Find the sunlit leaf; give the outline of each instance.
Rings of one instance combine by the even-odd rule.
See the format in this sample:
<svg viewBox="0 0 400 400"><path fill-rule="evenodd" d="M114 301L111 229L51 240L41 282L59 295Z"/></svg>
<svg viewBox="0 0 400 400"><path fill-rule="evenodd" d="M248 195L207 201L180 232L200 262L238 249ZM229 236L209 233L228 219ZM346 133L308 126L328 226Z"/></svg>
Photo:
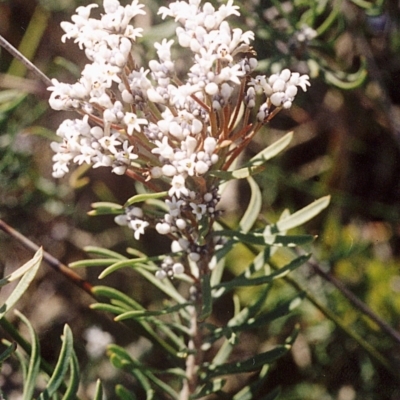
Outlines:
<svg viewBox="0 0 400 400"><path fill-rule="evenodd" d="M188 303L184 304L180 304L157 311L139 310L129 311L119 315L119 316L114 319L117 321L119 321L127 319L135 319L144 318L152 316L156 316L165 315L176 312L183 308L184 308L191 304Z"/></svg>
<svg viewBox="0 0 400 400"><path fill-rule="evenodd" d="M199 320L203 320L210 316L210 315L212 311L212 297L211 293L210 276L209 274L204 274L201 278L201 292L203 297L202 308L199 316Z"/></svg>
<svg viewBox="0 0 400 400"><path fill-rule="evenodd" d="M28 271L36 266L39 259L39 255L35 253L35 256L30 260L22 266L4 278L0 280L0 287L5 286L5 285L18 279L22 276Z"/></svg>
<svg viewBox="0 0 400 400"><path fill-rule="evenodd" d="M62 345L57 363L52 376L51 376L46 388L40 395L39 400L48 400L58 389L63 382L64 378L69 366L71 357L73 352L73 338L72 333L68 325L65 325L62 338Z"/></svg>
<svg viewBox="0 0 400 400"><path fill-rule="evenodd" d="M145 193L136 195L127 200L128 201L124 204L124 208L128 207L136 203L143 202L147 201L146 200L163 198L167 196L168 192L164 191L166 192L150 193Z"/></svg>
<svg viewBox="0 0 400 400"><path fill-rule="evenodd" d="M117 252L104 248L93 246L85 246L83 250L87 253L105 257L106 258L116 259L120 259L122 260L127 259L126 257L122 255Z"/></svg>
<svg viewBox="0 0 400 400"><path fill-rule="evenodd" d="M116 215L123 214L124 210L123 206L120 205L115 203L107 202L96 202L91 205L93 209L94 210L88 211L88 215L92 216L101 215Z"/></svg>
<svg viewBox="0 0 400 400"><path fill-rule="evenodd" d="M293 132L290 132L283 137L272 144L252 158L249 162L245 163L243 167L239 169L231 171L210 171L209 175L217 177L224 180L239 179L243 179L248 178L255 174L260 172L264 170L263 164L267 161L274 157L282 151L291 141L293 136Z"/></svg>
<svg viewBox="0 0 400 400"><path fill-rule="evenodd" d="M97 380L96 384L96 388L95 393L93 400L103 400L103 390L102 385L100 380Z"/></svg>
<svg viewBox="0 0 400 400"><path fill-rule="evenodd" d="M317 215L324 209L329 205L330 200L330 196L326 196L317 200L300 210L290 215L279 220L276 224L267 226L264 231L264 235L267 243L271 240L271 236L277 233L281 232L285 232L289 230L302 225L310 220Z"/></svg>
<svg viewBox="0 0 400 400"><path fill-rule="evenodd" d="M253 166L261 165L274 157L284 150L290 143L293 137L293 131L288 133L281 138L276 141L263 150L253 157L250 160L247 164Z"/></svg>
<svg viewBox="0 0 400 400"><path fill-rule="evenodd" d="M144 309L142 306L131 297L127 295L116 289L106 286L95 286L94 288L93 286L93 291L94 295L98 298L104 297L121 301L129 307L133 309Z"/></svg>
<svg viewBox="0 0 400 400"><path fill-rule="evenodd" d="M76 395L79 387L80 380L79 369L79 365L78 360L74 352L73 351L71 356L70 363L70 378L67 390L64 395L62 399L63 400L74 400L76 399Z"/></svg>
<svg viewBox="0 0 400 400"><path fill-rule="evenodd" d="M262 204L262 197L260 189L258 185L253 178L249 177L247 180L250 186L251 192L251 196L250 201L246 210L242 218L239 223L240 230L244 233L248 233L256 221L258 217L261 210Z"/></svg>
<svg viewBox="0 0 400 400"><path fill-rule="evenodd" d="M21 313L17 310L15 310L15 314L20 318L27 327L29 333L31 344L31 352L29 356L29 361L28 368L26 372L26 376L24 378L24 382L23 399L29 399L33 398L33 393L36 385L36 381L40 368L40 350L39 341L38 337L28 319Z"/></svg>
<svg viewBox="0 0 400 400"><path fill-rule="evenodd" d="M123 260L117 262L109 266L99 275L99 279L102 279L114 272L127 267L131 268L135 268L135 266L139 266L143 268L147 269L151 271L154 271L158 269L153 263L155 261L161 261L166 257L164 256L147 257L143 257L135 259L131 259Z"/></svg>
<svg viewBox="0 0 400 400"><path fill-rule="evenodd" d="M261 369L257 379L249 385L240 390L238 393L233 396L232 400L252 400L260 396L257 396L260 389L264 383L267 377L267 374L270 368L270 365L264 365ZM275 389L274 391L270 393L275 393Z"/></svg>
<svg viewBox="0 0 400 400"><path fill-rule="evenodd" d="M25 264L22 268L25 268L26 265L30 265L27 271L23 276L11 294L6 301L0 308L0 319L11 309L24 293L35 276L40 266L43 255L43 250L41 247L35 254L32 259Z"/></svg>
<svg viewBox="0 0 400 400"><path fill-rule="evenodd" d="M198 392L191 396L191 398L195 399L199 399L212 394L218 394L218 392L220 392L224 385L226 381L226 379L215 379L208 382L203 385Z"/></svg>
<svg viewBox="0 0 400 400"><path fill-rule="evenodd" d="M118 315L122 314L127 311L125 309L111 304L105 303L95 303L90 305L90 308L94 310L106 312Z"/></svg>
<svg viewBox="0 0 400 400"><path fill-rule="evenodd" d="M106 267L110 266L110 265L120 261L120 259L116 259L107 258L103 259L85 259L70 263L69 266L71 268L93 267L98 267L102 266L102 267L106 266Z"/></svg>

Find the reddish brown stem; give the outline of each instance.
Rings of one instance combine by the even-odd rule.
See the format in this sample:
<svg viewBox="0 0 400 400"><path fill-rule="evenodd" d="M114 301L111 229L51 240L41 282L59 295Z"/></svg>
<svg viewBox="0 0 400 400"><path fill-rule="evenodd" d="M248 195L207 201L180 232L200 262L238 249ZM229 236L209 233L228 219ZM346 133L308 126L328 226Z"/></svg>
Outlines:
<svg viewBox="0 0 400 400"><path fill-rule="evenodd" d="M44 261L48 264L55 270L63 275L73 283L77 286L82 289L95 299L95 297L92 290L93 286L88 282L82 278L76 273L74 271L47 252L45 250L43 257ZM39 246L17 231L0 219L0 229L12 237L17 240L26 248L35 252L39 249Z"/></svg>

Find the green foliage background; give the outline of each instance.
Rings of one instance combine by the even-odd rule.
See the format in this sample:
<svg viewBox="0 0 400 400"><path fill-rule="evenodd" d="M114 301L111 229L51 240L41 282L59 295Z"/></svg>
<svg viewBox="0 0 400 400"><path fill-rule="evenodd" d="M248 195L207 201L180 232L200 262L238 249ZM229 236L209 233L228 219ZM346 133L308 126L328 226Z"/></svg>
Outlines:
<svg viewBox="0 0 400 400"><path fill-rule="evenodd" d="M273 161L257 179L263 194L263 219L274 222L285 207L295 210L326 194L332 194L331 208L299 232L319 234L311 249L323 270L329 271L391 326L400 330L400 274L399 270L400 162L400 57L400 9L391 1L330 1L296 0L285 2L265 0L255 4L247 2L242 3L242 27L255 30L257 39L255 45L262 71L267 72L283 66L311 74L313 84L289 112L283 112L274 120L270 130L257 137L248 150L249 158L288 130L295 129L295 138L290 149ZM0 71L10 74L1 78L0 107L0 217L66 263L83 258L82 247L90 244L121 250L134 242L128 233L117 229L109 217L87 217L91 202L98 201L124 201L134 193L130 181L98 170L87 172L79 170L61 182L51 178L51 154L49 142L62 116L48 109L45 90L14 62L6 52L1 51ZM267 391L279 384L282 388L282 399L395 400L400 398L399 378L400 346L345 299L343 295L309 266L304 266L292 277L337 315L347 328L361 336L391 363L390 371L374 360L353 339L306 300L290 317L250 335L242 354L270 345L289 334L296 323L300 323L300 336L290 354L278 361L269 378ZM96 375L104 379L106 390L117 382L116 372L108 370L103 359L88 360L81 332L94 323L99 324L123 344L132 340L125 331L117 329L107 318L88 309L89 299L50 269L42 269L38 278L19 306L39 333L45 357L50 361L57 358L62 327L66 322L72 327L87 393ZM0 33L16 46L25 40L23 51L50 77L72 81L85 61L72 43L61 45L59 21L68 20L72 10L84 1L35 1L13 0L0 2ZM122 270L106 282L150 305L160 301L156 292L139 280L131 282ZM5 235L0 235L0 262L5 274L31 256ZM226 222L238 220L249 197L248 188L235 188L236 203L226 206ZM15 365L11 365L0 380L2 391L12 394L21 384ZM157 27L159 20L143 19L142 23L151 35L144 48L150 51L152 42L170 29ZM296 41L295 34L306 22L321 34L307 45ZM274 289L268 306L294 295L293 286L282 284ZM250 254L243 248L233 255L230 263L233 274L250 261ZM156 246L159 250L167 246L149 233L142 242L134 244L148 253ZM221 301L218 317L221 322L229 320L232 306ZM244 289L239 297L243 304L250 302L254 292ZM99 270L87 269L85 278L95 283ZM147 2L149 8L156 9L157 1ZM11 75L24 80L9 80Z"/></svg>

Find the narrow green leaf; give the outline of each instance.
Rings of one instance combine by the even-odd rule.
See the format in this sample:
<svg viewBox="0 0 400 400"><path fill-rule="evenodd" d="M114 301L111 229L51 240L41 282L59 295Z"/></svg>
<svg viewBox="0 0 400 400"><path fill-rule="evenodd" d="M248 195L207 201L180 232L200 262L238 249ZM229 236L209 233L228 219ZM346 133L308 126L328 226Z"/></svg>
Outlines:
<svg viewBox="0 0 400 400"><path fill-rule="evenodd" d="M251 329L260 328L279 318L289 315L301 302L305 298L305 293L303 292L290 299L279 304L272 311L255 316L256 308L252 309L247 307L242 310L230 320L226 326L214 329L210 338L210 342L214 342L224 336L230 340L232 340L236 338L239 332L245 331Z"/></svg>
<svg viewBox="0 0 400 400"><path fill-rule="evenodd" d="M150 370L143 368L141 370L146 377L151 381L158 391L166 395L175 400L179 400L179 394L167 384L155 376Z"/></svg>
<svg viewBox="0 0 400 400"><path fill-rule="evenodd" d="M143 388L146 394L146 400L152 400L154 396L154 391L151 387L150 381L149 380L140 369L141 366L135 361L131 357L124 348L114 344L112 344L107 347L107 353L109 354L110 360L115 367L121 369L128 371L136 378L138 382Z"/></svg>
<svg viewBox="0 0 400 400"><path fill-rule="evenodd" d="M133 376L134 375L145 391L146 395L146 400L152 400L154 397L155 392L154 391L151 386L151 384L147 377L140 371L140 370L136 369L132 371Z"/></svg>
<svg viewBox="0 0 400 400"><path fill-rule="evenodd" d="M269 146L254 157L241 168L233 171L210 171L209 175L225 180L238 179L243 179L248 178L253 175L260 172L264 169L263 164L267 161L275 156L283 150L291 141L293 136L293 132L290 132L283 137Z"/></svg>
<svg viewBox="0 0 400 400"><path fill-rule="evenodd" d="M166 190L165 192L153 193L149 193L139 194L134 196L127 200L128 201L124 204L124 208L128 207L136 203L143 202L150 199L157 199L165 197L169 194Z"/></svg>
<svg viewBox="0 0 400 400"><path fill-rule="evenodd" d="M265 240L267 244L276 246L285 247L290 247L303 246L311 243L315 240L315 236L311 235L274 235L274 236L271 241L267 241L266 236L264 236Z"/></svg>
<svg viewBox="0 0 400 400"><path fill-rule="evenodd" d="M20 90L12 89L3 90L0 93L0 112L7 112L17 105L24 99L26 98L26 94L21 92Z"/></svg>
<svg viewBox="0 0 400 400"><path fill-rule="evenodd" d="M174 399L178 399L179 395L168 385L156 377L150 368L147 367L138 361L133 359L124 348L117 345L110 345L108 348L108 353L117 367L128 371L135 375L142 385L148 396L153 396L154 392L151 388L151 382L160 389L162 393L169 395L170 398ZM164 374L167 371L158 371Z"/></svg>
<svg viewBox="0 0 400 400"><path fill-rule="evenodd" d="M218 365L222 364L227 361L232 352L234 346L231 340L227 339L225 339L222 345L213 359L212 362L213 365ZM221 335L216 339L218 339L223 335Z"/></svg>
<svg viewBox="0 0 400 400"><path fill-rule="evenodd" d="M93 399L94 400L103 400L103 390L102 385L100 380L98 379L96 383L96 386L95 395Z"/></svg>
<svg viewBox="0 0 400 400"><path fill-rule="evenodd" d="M237 394L233 396L232 400L252 400L258 398L257 394L264 383L266 379L268 371L269 371L270 367L269 365L264 365L261 370L259 374L257 379L249 385L240 390Z"/></svg>
<svg viewBox="0 0 400 400"><path fill-rule="evenodd" d="M142 268L138 268L137 271L150 282L156 287L166 294L172 299L180 303L186 303L186 299L181 295L168 279L161 280L155 277L153 273L147 271Z"/></svg>
<svg viewBox="0 0 400 400"><path fill-rule="evenodd" d="M291 141L293 137L293 131L291 131L278 140L273 143L252 158L250 160L247 164L254 166L255 165L260 165L271 159L284 150L288 146Z"/></svg>
<svg viewBox="0 0 400 400"><path fill-rule="evenodd" d="M270 283L274 280L281 278L285 276L289 273L302 265L309 260L312 254L305 254L307 255L302 255L291 261L283 267L266 276L264 276L253 278L246 278L246 270L244 273L228 282L224 282L216 286L215 289L222 287L226 290L231 290L237 288L237 287L254 286L262 285Z"/></svg>
<svg viewBox="0 0 400 400"><path fill-rule="evenodd" d="M17 346L16 342L12 342L11 344L7 345L7 346L6 350L1 353L0 356L0 365L16 351L17 347Z"/></svg>
<svg viewBox="0 0 400 400"><path fill-rule="evenodd" d="M21 370L22 370L23 379L26 379L28 372L28 365L26 356L23 354L18 346L20 343L17 341L15 341L17 347L16 350L14 354L17 358L19 362ZM14 344L5 339L1 339L1 343L9 347L13 345ZM4 318L3 321L5 320Z"/></svg>
<svg viewBox="0 0 400 400"><path fill-rule="evenodd" d="M238 231L232 230L220 230L215 232L215 236L218 236L225 237L233 239L238 242L243 242L256 245L265 245L265 241L264 236L261 232L255 232L243 233Z"/></svg>
<svg viewBox="0 0 400 400"><path fill-rule="evenodd" d="M206 383L202 386L198 392L191 396L191 399L199 399L212 394L218 394L226 383L226 379L222 379L218 378Z"/></svg>
<svg viewBox="0 0 400 400"><path fill-rule="evenodd" d="M330 196L325 196L315 201L309 205L298 211L280 220L276 224L269 226L267 226L264 231L264 234L267 244L270 239L271 235L281 232L285 232L291 229L302 225L306 222L310 220L317 215L324 209L329 205L330 200Z"/></svg>
<svg viewBox="0 0 400 400"><path fill-rule="evenodd" d="M220 259L215 266L211 272L210 283L211 287L213 287L220 283L225 269L225 259Z"/></svg>
<svg viewBox="0 0 400 400"><path fill-rule="evenodd" d="M117 384L115 388L115 391L121 400L137 400L137 398L135 394L129 390L124 387L123 385L119 384Z"/></svg>
<svg viewBox="0 0 400 400"><path fill-rule="evenodd" d="M113 305L106 303L95 303L90 305L90 308L94 310L106 312L118 315L123 314L126 310L123 308Z"/></svg>
<svg viewBox="0 0 400 400"><path fill-rule="evenodd" d="M92 267L98 267L102 266L103 267L107 267L115 263L120 261L120 259L116 259L107 258L103 259L89 259L81 260L74 262L70 263L69 266L71 268Z"/></svg>
<svg viewBox="0 0 400 400"><path fill-rule="evenodd" d="M203 297L202 308L200 312L199 319L201 321L205 320L207 318L211 315L212 311L212 305L213 303L211 291L210 276L210 274L204 274L201 278L201 286L202 290L201 292Z"/></svg>
<svg viewBox="0 0 400 400"><path fill-rule="evenodd" d="M66 391L62 399L63 400L76 400L76 396L79 386L80 381L79 370L79 364L75 352L72 352L70 362L70 380Z"/></svg>
<svg viewBox="0 0 400 400"><path fill-rule="evenodd" d="M43 255L43 250L41 247L35 254L32 259L24 265L32 263L32 267L28 269L4 304L0 308L0 319L11 309L20 298L27 289L30 283L35 276L40 266Z"/></svg>
<svg viewBox="0 0 400 400"><path fill-rule="evenodd" d="M230 238L236 242L253 244L254 245L264 245L285 247L289 247L302 246L313 242L316 236L310 235L282 235L271 233L271 230L276 230L275 225L266 227L263 233L257 231L253 231L248 233L243 233L238 231L230 230L224 230L216 231L214 235Z"/></svg>
<svg viewBox="0 0 400 400"><path fill-rule="evenodd" d="M0 287L7 285L9 283L14 281L18 279L31 269L36 266L37 260L34 255L34 257L22 266L4 278L0 280Z"/></svg>
<svg viewBox="0 0 400 400"><path fill-rule="evenodd" d="M292 298L282 303L277 305L274 309L269 312L260 315L255 318L249 319L246 323L241 326L235 327L229 327L233 330L244 330L262 327L266 325L279 318L289 315L294 309L300 305L306 294L303 291Z"/></svg>
<svg viewBox="0 0 400 400"><path fill-rule="evenodd" d="M335 73L331 71L325 71L325 78L327 82L341 89L345 90L349 90L354 89L360 86L365 80L368 75L368 71L367 71L365 58L362 58L362 62L360 68L356 73L352 74L347 74Z"/></svg>
<svg viewBox="0 0 400 400"><path fill-rule="evenodd" d="M240 230L244 233L248 233L256 221L258 217L261 210L262 204L262 197L261 192L259 186L251 176L247 180L249 184L251 191L251 198L245 213L244 214L239 223Z"/></svg>
<svg viewBox="0 0 400 400"><path fill-rule="evenodd" d="M132 319L147 318L153 316L165 315L168 314L176 312L190 305L190 303L186 303L184 304L180 304L157 311L139 310L129 311L119 315L119 316L115 318L115 321L121 321L127 319Z"/></svg>
<svg viewBox="0 0 400 400"><path fill-rule="evenodd" d="M107 346L107 354L110 356L114 355L120 359L120 360L125 362L126 366L127 364L135 366L137 365L125 348L115 344L111 344Z"/></svg>
<svg viewBox="0 0 400 400"><path fill-rule="evenodd" d="M73 338L72 333L68 325L65 325L62 338L62 345L57 363L52 376L51 377L44 392L43 391L39 398L41 400L47 400L53 396L63 382L63 380L67 371L73 351Z"/></svg>
<svg viewBox="0 0 400 400"><path fill-rule="evenodd" d="M212 170L208 172L209 175L226 181L234 179L245 179L260 172L264 170L264 166L248 166L250 167L245 167L232 171L224 171L218 170L214 171Z"/></svg>
<svg viewBox="0 0 400 400"><path fill-rule="evenodd" d="M269 259L270 255L270 247L266 247L260 252L256 256L247 268L240 275L228 282L217 283L213 285L213 291L212 293L214 298L218 298L222 296L227 290L235 289L235 281L239 279L240 280L247 279L251 277L255 272L259 271L263 268L266 269L267 263Z"/></svg>
<svg viewBox="0 0 400 400"><path fill-rule="evenodd" d="M153 330L149 323L144 320L130 320L129 322L133 325L136 331L151 341L159 346L170 354L176 357L176 350L171 346ZM111 299L123 302L134 309L145 310L144 307L128 296L117 290L106 286L97 286L93 288L93 293L97 296L104 296ZM100 310L113 313L118 315L126 313L126 309L124 308L109 304L101 303L96 303L89 306L93 309ZM177 341L172 332L171 333L165 325L159 328L171 339L177 344Z"/></svg>
<svg viewBox="0 0 400 400"><path fill-rule="evenodd" d="M162 256L148 257L143 257L134 259L122 260L115 263L111 265L104 270L102 272L99 276L99 279L102 279L114 272L120 269L128 267L133 268L136 266L140 266L151 271L155 271L158 269L155 265L151 265L145 264L155 261L159 261L164 259L165 257L163 254Z"/></svg>
<svg viewBox="0 0 400 400"><path fill-rule="evenodd" d="M29 400L33 398L33 394L36 384L36 380L39 373L41 360L40 357L40 347L38 337L28 319L21 313L17 310L15 310L15 314L19 317L28 328L31 344L31 352L29 358L29 362L28 367L24 381L23 400Z"/></svg>
<svg viewBox="0 0 400 400"><path fill-rule="evenodd" d="M271 364L279 358L283 356L289 350L291 346L287 344L278 346L271 350L254 356L247 359L243 361L234 362L216 366L214 365L209 366L207 370L201 378L204 380L208 380L214 377L224 375L237 374L239 370L241 373L255 371L261 368L266 364Z"/></svg>
<svg viewBox="0 0 400 400"><path fill-rule="evenodd" d="M144 307L134 300L134 299L118 290L107 286L93 286L93 292L96 297L97 298L101 297L105 297L109 299L113 299L118 300L124 303L128 306L133 309L145 310Z"/></svg>
<svg viewBox="0 0 400 400"><path fill-rule="evenodd" d="M86 253L87 253L105 257L105 258L118 259L123 260L128 258L120 254L119 253L108 249L95 246L87 246L83 248Z"/></svg>
<svg viewBox="0 0 400 400"><path fill-rule="evenodd" d="M124 209L121 205L109 202L96 202L91 205L93 209L94 210L88 211L88 215L92 216L99 215L117 215L122 214L124 213Z"/></svg>

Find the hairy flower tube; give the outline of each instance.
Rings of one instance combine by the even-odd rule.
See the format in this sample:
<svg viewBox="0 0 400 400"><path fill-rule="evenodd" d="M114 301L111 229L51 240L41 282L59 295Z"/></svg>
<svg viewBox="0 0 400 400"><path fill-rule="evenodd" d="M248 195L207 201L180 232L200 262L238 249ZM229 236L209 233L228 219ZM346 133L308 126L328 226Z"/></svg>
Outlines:
<svg viewBox="0 0 400 400"><path fill-rule="evenodd" d="M90 17L94 4L78 8L71 22L62 22L64 33L62 40L73 39L85 53L89 62L84 68L80 79L74 85L52 81L50 104L54 110L71 110L79 113L81 118L64 120L56 132L62 141L52 143L54 154L53 177L63 177L72 165L85 163L94 167L108 167L118 175L125 174L142 183L153 192L165 192L165 210L158 214L148 214L139 207L129 207L115 219L118 224L130 226L137 240L150 227L171 239L173 256L165 259L157 276L161 278L184 272L196 281L212 267L213 248L220 243L215 235L211 234L218 211L217 207L220 197L218 190L220 181L213 171L226 171L246 147L255 134L282 109L291 107L299 88L306 92L310 77L286 69L269 77L255 74L257 62L250 43L254 38L253 32L230 27L227 18L240 15L239 8L230 0L217 9L209 2L202 4L200 0L176 1L159 9L162 18L173 18L177 24L176 32L177 42L165 39L154 45L159 59L149 61L147 67L138 66L131 54L142 34L142 29L131 26L132 18L144 13L143 6L136 0L124 7L116 0L103 0L104 12L98 20ZM185 79L179 75L171 51L172 46L191 55L192 65L188 66Z"/></svg>

